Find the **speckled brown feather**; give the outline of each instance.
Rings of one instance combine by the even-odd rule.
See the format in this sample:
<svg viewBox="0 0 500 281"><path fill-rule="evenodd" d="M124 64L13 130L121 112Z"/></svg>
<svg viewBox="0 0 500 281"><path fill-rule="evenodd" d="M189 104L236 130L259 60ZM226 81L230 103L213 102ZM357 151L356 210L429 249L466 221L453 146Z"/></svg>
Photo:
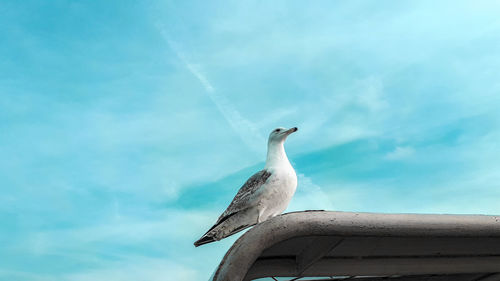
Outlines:
<svg viewBox="0 0 500 281"><path fill-rule="evenodd" d="M219 218L217 222L218 223L226 217L241 210L249 207L248 205L249 197L257 191L268 179L271 175L271 173L265 169L256 173L248 179L242 187L241 187L231 203L221 216Z"/></svg>
<svg viewBox="0 0 500 281"><path fill-rule="evenodd" d="M210 234L214 229L222 224L235 215L239 212L247 209L252 206L248 205L249 200L252 195L256 193L261 186L264 185L271 175L271 173L265 169L256 173L248 179L242 187L241 187L229 206L224 212L218 219L216 223L204 234L199 240L195 242L195 246L197 246L216 241L223 237L214 237ZM253 224L241 224L237 229L231 230L223 236L228 236L233 234Z"/></svg>

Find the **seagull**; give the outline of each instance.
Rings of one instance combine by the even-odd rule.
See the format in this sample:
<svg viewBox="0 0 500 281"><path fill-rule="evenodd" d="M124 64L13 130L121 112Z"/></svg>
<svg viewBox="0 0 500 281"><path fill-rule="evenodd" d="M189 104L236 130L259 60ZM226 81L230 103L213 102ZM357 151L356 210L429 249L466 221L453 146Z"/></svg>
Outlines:
<svg viewBox="0 0 500 281"><path fill-rule="evenodd" d="M216 223L198 240L193 244L197 247L201 245L221 240L244 229L264 221L270 218L280 214L286 209L297 187L297 177L295 171L289 161L284 149L284 143L287 137L298 130L297 126L287 130L281 127L272 131L269 136L266 163L264 169L251 176L240 189L228 207L218 219Z"/></svg>

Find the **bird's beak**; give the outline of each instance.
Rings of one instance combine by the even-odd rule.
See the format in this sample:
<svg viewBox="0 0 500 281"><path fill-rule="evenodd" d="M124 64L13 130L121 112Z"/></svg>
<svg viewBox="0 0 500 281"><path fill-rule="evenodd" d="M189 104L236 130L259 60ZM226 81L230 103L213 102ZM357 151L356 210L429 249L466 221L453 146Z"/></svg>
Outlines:
<svg viewBox="0 0 500 281"><path fill-rule="evenodd" d="M284 134L288 136L289 135L297 131L299 129L296 127L292 127L294 128L290 128L290 129L285 131Z"/></svg>

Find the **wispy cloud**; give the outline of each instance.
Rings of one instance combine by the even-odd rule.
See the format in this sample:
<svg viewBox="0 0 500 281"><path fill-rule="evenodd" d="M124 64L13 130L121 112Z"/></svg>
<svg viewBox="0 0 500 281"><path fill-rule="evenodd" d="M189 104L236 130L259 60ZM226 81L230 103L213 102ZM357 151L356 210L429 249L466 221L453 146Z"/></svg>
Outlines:
<svg viewBox="0 0 500 281"><path fill-rule="evenodd" d="M0 269L0 279L5 276L12 280L137 280L145 279L150 280L170 280L173 273L176 280L199 280L208 278L204 273L212 271L235 237L223 243L219 243L216 250L206 247L202 250L195 248L192 244L203 232L203 226L214 222L205 215L210 214L212 218L217 216L209 210L188 211L180 209L170 209L166 210L147 211L141 215L149 219L138 219L139 212L127 217L123 216L117 218L111 215L109 219L100 224L77 227L58 229L42 230L28 234L21 240L14 241L7 249L16 249L17 253L22 255L26 261L45 265L44 272L37 275L31 273L37 269L29 268L4 270ZM44 264L48 258L60 261L57 270L54 263ZM79 268L67 266L74 263L85 265ZM211 261L199 264L200 257ZM177 256L178 250L183 252L182 258ZM52 278L44 278L45 274Z"/></svg>
<svg viewBox="0 0 500 281"><path fill-rule="evenodd" d="M296 193L293 198L287 211L319 210L334 210L334 207L330 200L328 196L322 189L319 185L313 183L312 179L308 177L303 174L299 173L298 176L298 185Z"/></svg>
<svg viewBox="0 0 500 281"><path fill-rule="evenodd" d="M414 148L410 147L397 146L393 151L392 151L386 154L385 158L389 160L398 160L403 159L409 157L415 153L415 152Z"/></svg>

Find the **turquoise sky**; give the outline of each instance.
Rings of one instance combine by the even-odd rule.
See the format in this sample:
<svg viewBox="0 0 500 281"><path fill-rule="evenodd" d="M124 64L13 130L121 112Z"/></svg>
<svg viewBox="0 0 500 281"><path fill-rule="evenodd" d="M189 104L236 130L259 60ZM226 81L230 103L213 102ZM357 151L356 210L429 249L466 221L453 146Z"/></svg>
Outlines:
<svg viewBox="0 0 500 281"><path fill-rule="evenodd" d="M300 127L288 140L285 148L299 176L298 190L288 210L322 209L347 211L500 214L500 4L495 1L180 1L0 1L0 280L125 280L207 280L228 248L239 235L195 249L192 243L214 223L244 181L264 164L267 134L275 127Z"/></svg>

